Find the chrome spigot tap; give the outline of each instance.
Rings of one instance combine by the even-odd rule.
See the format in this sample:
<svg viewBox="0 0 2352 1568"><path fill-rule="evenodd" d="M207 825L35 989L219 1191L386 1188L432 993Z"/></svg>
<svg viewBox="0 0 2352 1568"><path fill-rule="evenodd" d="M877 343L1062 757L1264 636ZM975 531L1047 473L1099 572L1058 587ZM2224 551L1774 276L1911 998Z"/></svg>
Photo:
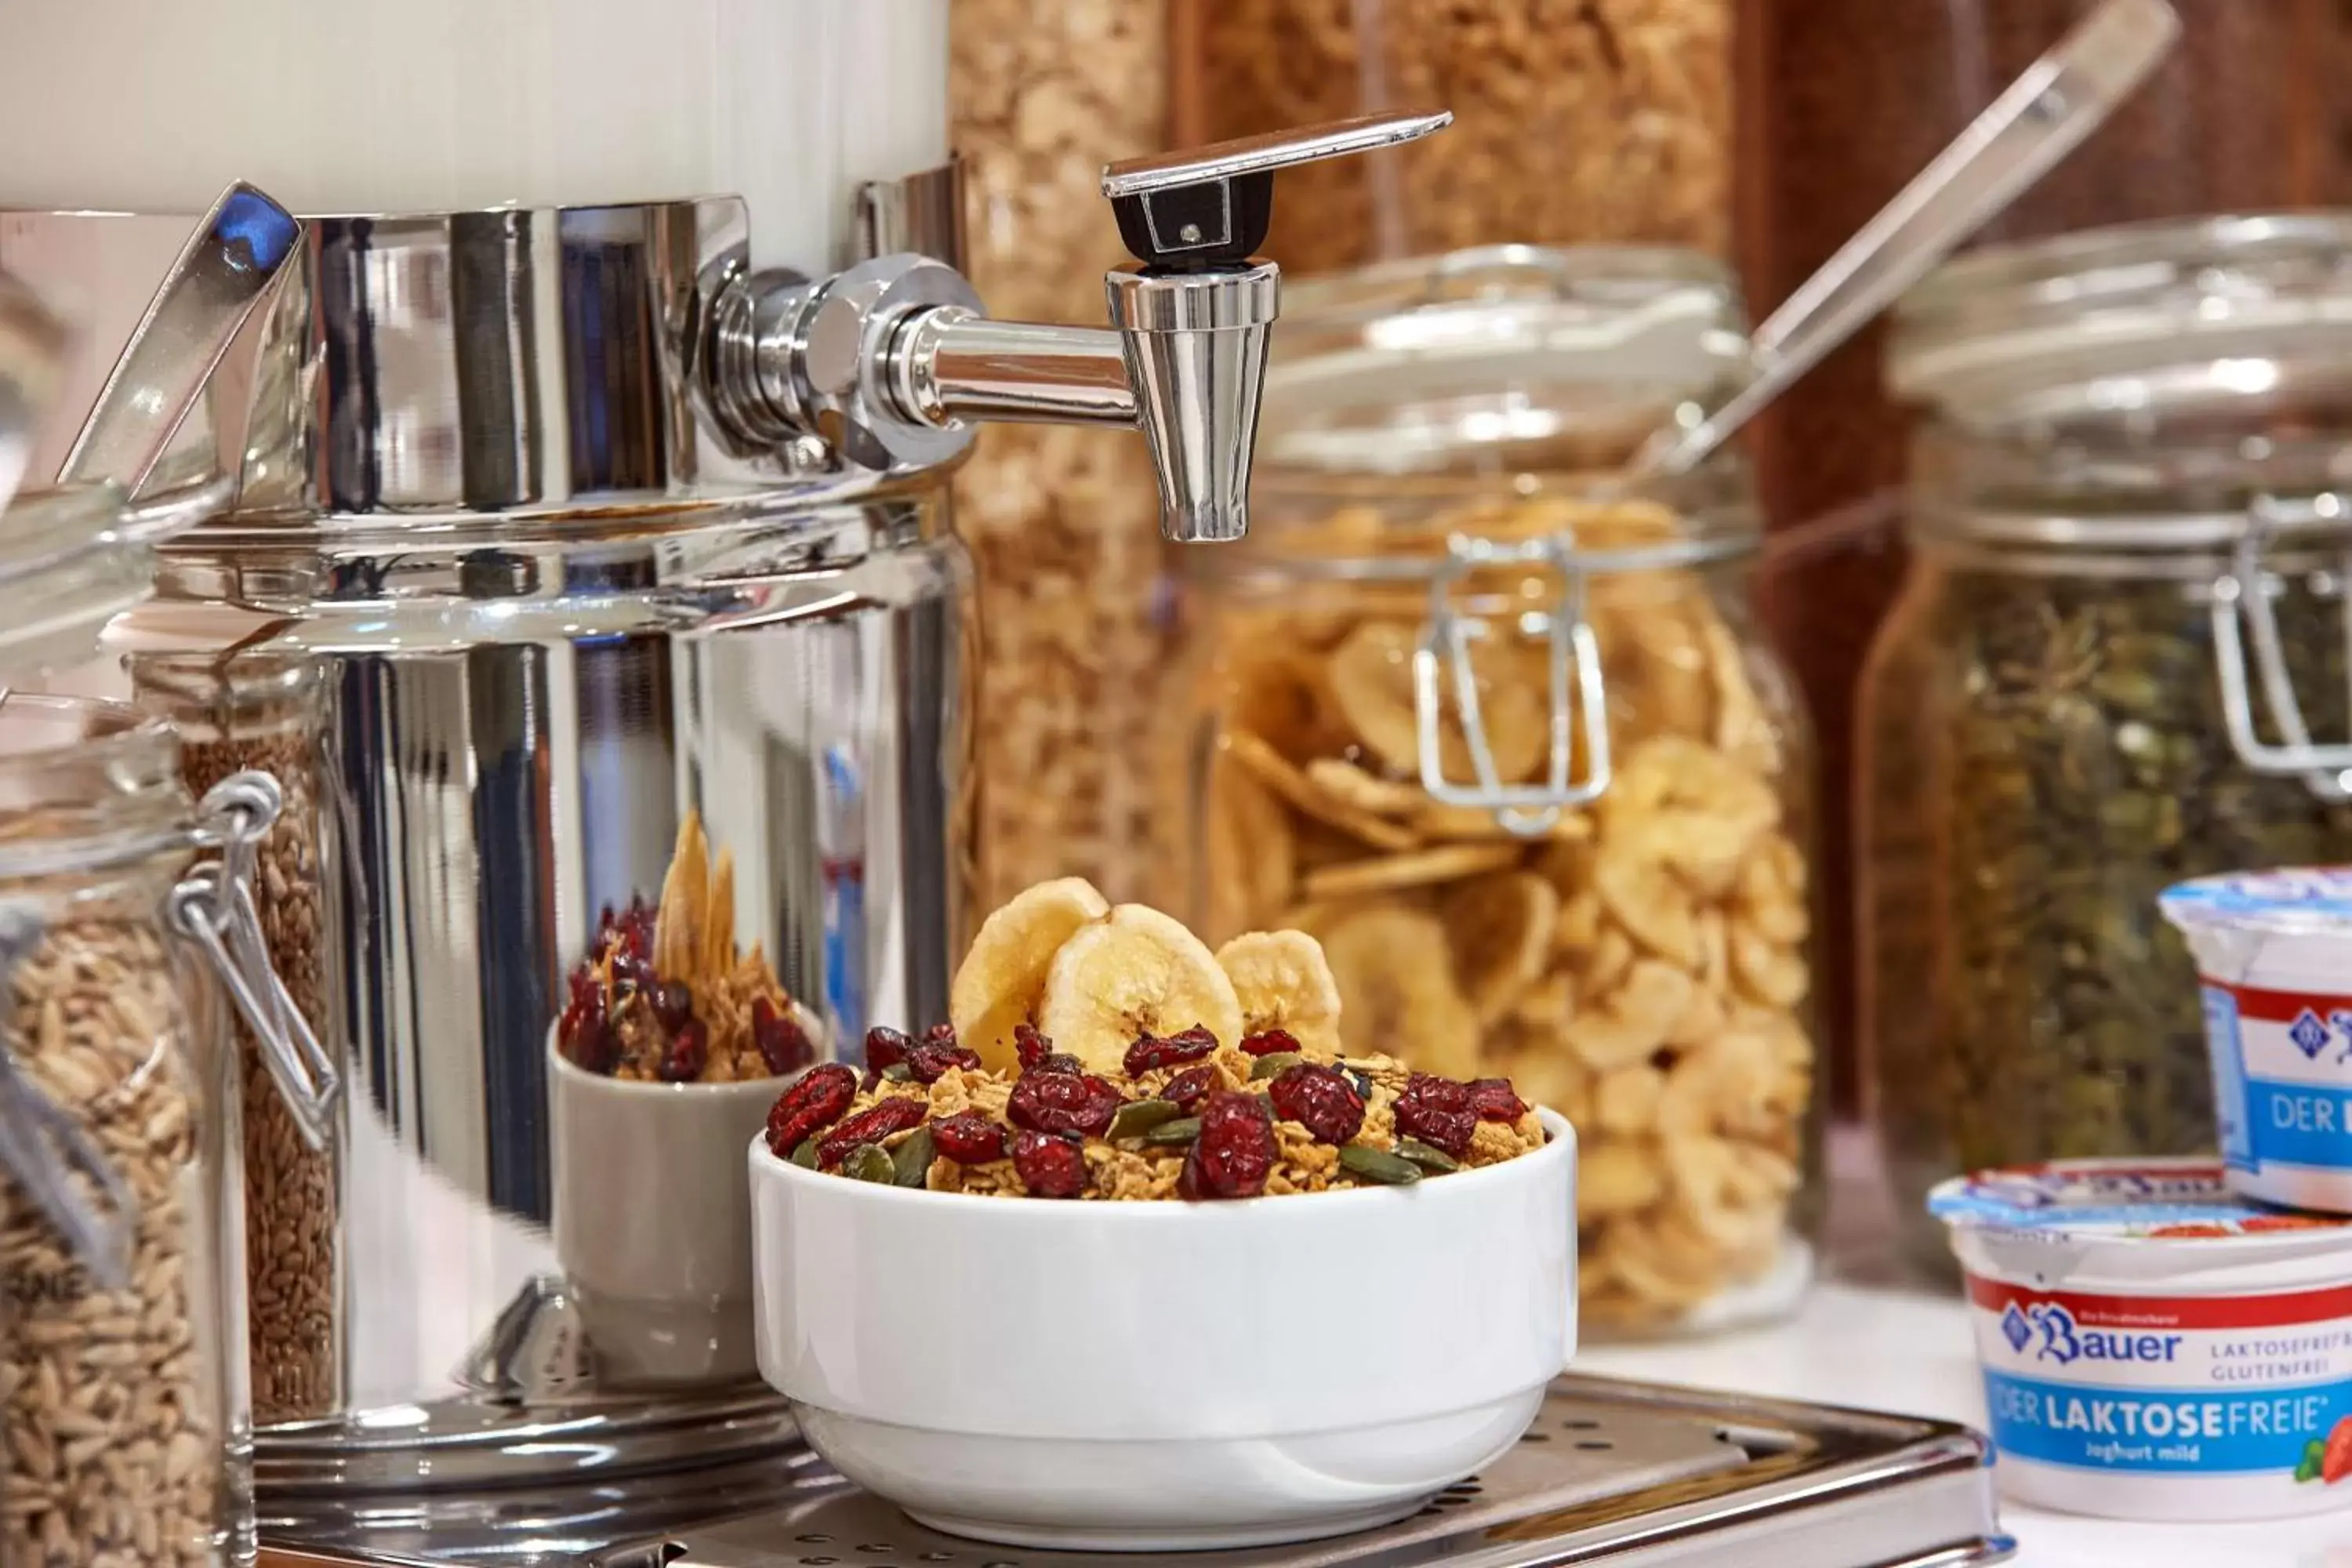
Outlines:
<svg viewBox="0 0 2352 1568"><path fill-rule="evenodd" d="M989 320L973 287L949 264L915 253L884 256L816 282L782 273L757 273L730 287L717 302L708 373L713 407L739 439L772 443L817 436L843 459L877 469L944 462L969 444L979 421L1140 426L1157 468L1164 535L1179 542L1234 540L1247 531L1246 502L1269 330L1278 312L1279 268L1252 255L1270 227L1274 172L1292 164L1391 146L1442 129L1451 114L1373 116L1112 165L1101 181L1133 261L1105 274L1109 329Z"/></svg>

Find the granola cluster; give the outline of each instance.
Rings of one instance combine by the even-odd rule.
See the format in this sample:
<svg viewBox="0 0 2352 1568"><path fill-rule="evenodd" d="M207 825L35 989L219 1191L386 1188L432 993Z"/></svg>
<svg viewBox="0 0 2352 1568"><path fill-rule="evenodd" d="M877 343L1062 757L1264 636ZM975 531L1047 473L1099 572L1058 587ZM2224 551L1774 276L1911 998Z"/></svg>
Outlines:
<svg viewBox="0 0 2352 1568"><path fill-rule="evenodd" d="M1397 1184L1507 1161L1542 1146L1547 1137L1536 1114L1502 1079L1463 1083L1415 1073L1388 1056L1352 1058L1311 1047L1277 1029L1223 1045L1203 1029L1135 1041L1123 1071L1095 1075L1025 1025L1018 1072L991 1071L943 1026L917 1042L887 1028L868 1035L866 1074L835 1063L815 1070L780 1098L769 1121L769 1146L780 1158L856 1178L972 1195L1139 1201L1283 1195L1370 1184Z"/></svg>

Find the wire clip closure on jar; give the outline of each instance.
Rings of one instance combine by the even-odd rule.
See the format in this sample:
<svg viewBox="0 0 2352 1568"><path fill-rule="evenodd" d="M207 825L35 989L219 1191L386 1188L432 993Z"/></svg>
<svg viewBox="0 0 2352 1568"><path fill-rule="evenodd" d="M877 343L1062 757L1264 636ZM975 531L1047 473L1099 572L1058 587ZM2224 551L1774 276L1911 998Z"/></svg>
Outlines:
<svg viewBox="0 0 2352 1568"><path fill-rule="evenodd" d="M2249 509L2248 524L2233 548L2231 570L2213 583L2210 613L2225 723L2232 748L2246 766L2266 774L2301 774L2314 795L2329 802L2352 801L2352 743L2321 746L2314 742L2293 684L2273 605L2279 584L2263 564L2271 541L2280 532L2322 531L2345 535L2336 584L2342 603L2347 658L2352 658L2352 510L2342 495L2324 494L2296 504L2259 497ZM2252 640L2253 667L2264 704L2284 743L2267 744L2256 734L2246 644L2241 625Z"/></svg>
<svg viewBox="0 0 2352 1568"><path fill-rule="evenodd" d="M194 867L171 892L165 914L172 929L197 948L225 988L259 1045L262 1058L305 1144L315 1152L327 1148L341 1086L339 1072L271 963L252 891L259 846L282 810L282 791L270 773L249 770L226 777L206 793L199 807L198 843L221 850L221 859Z"/></svg>
<svg viewBox="0 0 2352 1568"><path fill-rule="evenodd" d="M1425 793L1444 805L1492 810L1504 829L1528 837L1544 834L1557 823L1564 811L1591 802L1607 789L1612 774L1604 686L1597 637L1586 614L1587 575L1571 534L1509 543L1456 534L1449 538L1446 558L1435 567L1430 584L1430 611L1413 658L1417 741L1422 784ZM1454 588L1473 572L1508 566L1550 566L1559 575L1561 588L1548 611L1524 610L1514 619L1517 632L1541 639L1547 647L1549 766L1543 784L1507 784L1500 779L1481 710L1470 645L1493 634L1491 618L1457 610ZM1444 680L1447 674L1475 782L1465 785L1446 777L1443 750ZM1572 778L1577 710L1580 707L1587 763L1582 778Z"/></svg>

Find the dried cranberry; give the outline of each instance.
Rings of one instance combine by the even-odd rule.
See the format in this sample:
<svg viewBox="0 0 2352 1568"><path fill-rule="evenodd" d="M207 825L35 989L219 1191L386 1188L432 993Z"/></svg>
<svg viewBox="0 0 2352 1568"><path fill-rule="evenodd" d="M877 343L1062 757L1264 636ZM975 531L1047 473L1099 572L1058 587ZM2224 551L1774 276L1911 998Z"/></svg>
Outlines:
<svg viewBox="0 0 2352 1568"><path fill-rule="evenodd" d="M1166 1037L1140 1037L1128 1048L1123 1064L1126 1073L1132 1077L1177 1064L1197 1061L1215 1051L1218 1041L1204 1026L1196 1025L1191 1028Z"/></svg>
<svg viewBox="0 0 2352 1568"><path fill-rule="evenodd" d="M1052 1053L1052 1040L1026 1022L1014 1026L1013 1036L1017 1060L1022 1071L1035 1070Z"/></svg>
<svg viewBox="0 0 2352 1568"><path fill-rule="evenodd" d="M1309 1063L1295 1066L1276 1076L1270 1086L1270 1098L1276 1113L1284 1120L1302 1123L1317 1141L1336 1146L1347 1143L1360 1131L1365 1115L1365 1103L1343 1075L1334 1068Z"/></svg>
<svg viewBox="0 0 2352 1568"><path fill-rule="evenodd" d="M869 1074L877 1074L904 1060L913 1043L907 1035L896 1029L877 1026L867 1031L865 1041L866 1061Z"/></svg>
<svg viewBox="0 0 2352 1568"><path fill-rule="evenodd" d="M1213 1068L1204 1066L1188 1069L1171 1079L1156 1097L1174 1103L1184 1111L1192 1111L1201 1100L1218 1087L1219 1079Z"/></svg>
<svg viewBox="0 0 2352 1568"><path fill-rule="evenodd" d="M1246 1036L1240 1043L1239 1049L1255 1058L1279 1053L1301 1053L1302 1047L1299 1041L1286 1030L1276 1028Z"/></svg>
<svg viewBox="0 0 2352 1568"><path fill-rule="evenodd" d="M937 1152L964 1165L982 1164L1003 1159L1006 1153L1006 1131L980 1112L967 1111L933 1122L932 1131Z"/></svg>
<svg viewBox="0 0 2352 1568"><path fill-rule="evenodd" d="M709 1057L708 1032L701 1021L689 1017L670 1040L659 1064L659 1076L666 1081L676 1083L689 1082L698 1079L707 1065Z"/></svg>
<svg viewBox="0 0 2352 1568"><path fill-rule="evenodd" d="M841 1123L820 1145L819 1159L822 1168L834 1168L857 1146L879 1142L890 1134L909 1129L923 1121L929 1111L928 1100L904 1096L893 1096Z"/></svg>
<svg viewBox="0 0 2352 1568"><path fill-rule="evenodd" d="M1044 1058L1024 1076L1040 1075L1083 1076L1086 1072L1086 1064L1074 1055L1055 1052Z"/></svg>
<svg viewBox="0 0 2352 1568"><path fill-rule="evenodd" d="M1038 1131L1023 1131L1013 1137L1013 1158L1016 1171L1030 1195L1051 1198L1074 1198L1084 1191L1088 1178L1081 1145L1065 1138Z"/></svg>
<svg viewBox="0 0 2352 1568"><path fill-rule="evenodd" d="M1509 1079L1497 1078L1475 1080L1468 1085L1469 1108L1483 1121L1508 1123L1515 1123L1527 1113L1528 1107L1516 1093Z"/></svg>
<svg viewBox="0 0 2352 1568"><path fill-rule="evenodd" d="M856 1100L858 1075L845 1064L833 1063L818 1067L784 1090L773 1104L768 1117L767 1138L772 1152L787 1159L803 1142L843 1115Z"/></svg>
<svg viewBox="0 0 2352 1568"><path fill-rule="evenodd" d="M1017 1126L1041 1132L1101 1135L1109 1126L1122 1101L1119 1092L1106 1080L1080 1072L1038 1072L1028 1073L1014 1086L1008 1100L1007 1116Z"/></svg>
<svg viewBox="0 0 2352 1568"><path fill-rule="evenodd" d="M582 1019L572 1037L570 1055L575 1065L589 1072L608 1076L617 1069L621 1053L621 1043L617 1033L604 1016L586 1016Z"/></svg>
<svg viewBox="0 0 2352 1568"><path fill-rule="evenodd" d="M932 1026L925 1031L922 1040L924 1044L955 1047L959 1042L958 1033L952 1023L940 1023Z"/></svg>
<svg viewBox="0 0 2352 1568"><path fill-rule="evenodd" d="M1415 1072L1395 1105L1396 1129L1457 1159L1466 1157L1479 1115L1472 1106L1469 1085Z"/></svg>
<svg viewBox="0 0 2352 1568"><path fill-rule="evenodd" d="M936 1082L946 1071L955 1068L978 1071L983 1064L978 1053L951 1043L939 1043L928 1040L908 1052L905 1059L914 1079L926 1084Z"/></svg>
<svg viewBox="0 0 2352 1568"><path fill-rule="evenodd" d="M814 1047L801 1025L787 1013L779 1010L766 996L754 999L751 1011L753 1040L769 1072L780 1076L803 1065L814 1056Z"/></svg>
<svg viewBox="0 0 2352 1568"><path fill-rule="evenodd" d="M1201 1111L1202 1128L1186 1159L1181 1179L1186 1195L1200 1199L1249 1197L1262 1194L1277 1155L1273 1128L1265 1102L1254 1094L1226 1091L1211 1096Z"/></svg>
<svg viewBox="0 0 2352 1568"><path fill-rule="evenodd" d="M1184 1195L1195 1198L1248 1197L1261 1193L1278 1153L1267 1101L1252 1093L1223 1091L1210 1096L1200 1111L1202 1129L1189 1152L1181 1180Z"/></svg>
<svg viewBox="0 0 2352 1568"><path fill-rule="evenodd" d="M651 997L655 1015L665 1029L674 1033L681 1029L693 1016L693 996L690 988L683 983L675 980L660 983L652 989Z"/></svg>

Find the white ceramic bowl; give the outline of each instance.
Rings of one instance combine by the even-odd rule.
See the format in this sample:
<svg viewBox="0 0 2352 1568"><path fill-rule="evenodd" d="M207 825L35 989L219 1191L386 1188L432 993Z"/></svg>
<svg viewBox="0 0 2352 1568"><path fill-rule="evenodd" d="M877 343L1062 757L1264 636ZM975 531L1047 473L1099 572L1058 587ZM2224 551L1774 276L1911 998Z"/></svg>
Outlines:
<svg viewBox="0 0 2352 1568"><path fill-rule="evenodd" d="M623 1081L585 1071L562 1055L551 1028L547 1045L551 1119L552 1225L557 1259L580 1306L599 1382L614 1387L676 1388L744 1382L754 1376L750 1205L740 1169L741 1147L763 1131L768 1111L790 1077L716 1085ZM820 1020L800 1007L794 1016L823 1057L826 1033Z"/></svg>
<svg viewBox="0 0 2352 1568"><path fill-rule="evenodd" d="M1221 1203L1105 1204L971 1197L893 1188L799 1169L752 1141L751 1164L759 1366L768 1382L790 1398L814 1447L847 1477L943 1531L1019 1545L1100 1551L1223 1548L1308 1539L1390 1522L1489 1462L1518 1439L1574 1347L1574 1138L1565 1121L1544 1111L1549 1144L1509 1163L1409 1185Z"/></svg>

